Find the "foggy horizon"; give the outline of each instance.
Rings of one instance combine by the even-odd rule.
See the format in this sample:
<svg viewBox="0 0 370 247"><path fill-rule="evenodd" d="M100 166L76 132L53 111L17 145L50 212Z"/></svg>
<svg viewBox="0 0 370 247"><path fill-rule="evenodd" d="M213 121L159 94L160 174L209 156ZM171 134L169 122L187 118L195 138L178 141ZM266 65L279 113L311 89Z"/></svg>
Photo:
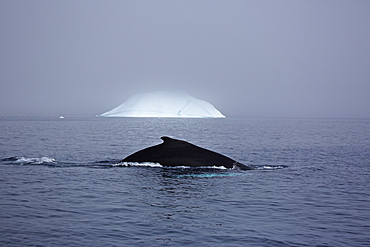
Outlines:
<svg viewBox="0 0 370 247"><path fill-rule="evenodd" d="M227 117L336 118L370 118L370 1L245 1L167 1L85 1L24 1L0 1L0 116L56 117L61 116L86 117L99 115L118 106L135 94L156 91L183 90L195 98L207 101Z"/></svg>

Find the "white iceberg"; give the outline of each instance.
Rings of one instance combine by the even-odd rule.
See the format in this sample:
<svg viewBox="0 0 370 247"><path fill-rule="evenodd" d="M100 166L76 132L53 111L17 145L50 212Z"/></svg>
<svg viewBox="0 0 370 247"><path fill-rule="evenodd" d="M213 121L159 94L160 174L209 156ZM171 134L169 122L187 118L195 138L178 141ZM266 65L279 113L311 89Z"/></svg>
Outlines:
<svg viewBox="0 0 370 247"><path fill-rule="evenodd" d="M218 111L213 105L205 101L197 99L184 92L165 92L155 92L135 95L119 106L111 110L100 115L102 117L142 117L187 118L225 118L225 116Z"/></svg>

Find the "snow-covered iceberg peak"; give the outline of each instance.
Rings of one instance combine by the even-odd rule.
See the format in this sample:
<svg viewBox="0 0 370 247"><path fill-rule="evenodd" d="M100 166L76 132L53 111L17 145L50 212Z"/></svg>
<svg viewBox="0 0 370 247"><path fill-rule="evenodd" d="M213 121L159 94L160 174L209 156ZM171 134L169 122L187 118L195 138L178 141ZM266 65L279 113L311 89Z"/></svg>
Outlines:
<svg viewBox="0 0 370 247"><path fill-rule="evenodd" d="M158 92L154 92L136 95L130 98L124 103L113 109L100 115L103 117L157 117L180 118L224 118L225 116L218 111L214 106L207 102L202 100L196 99L188 94L183 92L173 92L162 91Z"/></svg>

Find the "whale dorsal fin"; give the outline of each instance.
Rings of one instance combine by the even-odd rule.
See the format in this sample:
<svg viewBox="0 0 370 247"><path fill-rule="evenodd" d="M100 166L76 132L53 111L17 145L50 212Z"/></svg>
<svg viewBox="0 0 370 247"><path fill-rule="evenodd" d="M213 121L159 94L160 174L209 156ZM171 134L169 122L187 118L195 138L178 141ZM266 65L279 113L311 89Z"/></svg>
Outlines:
<svg viewBox="0 0 370 247"><path fill-rule="evenodd" d="M193 145L185 141L172 138L170 137L164 136L160 138L165 142L162 143L168 145L175 147L182 146L186 145L193 146Z"/></svg>
<svg viewBox="0 0 370 247"><path fill-rule="evenodd" d="M179 141L181 140L174 139L166 136L162 136L161 139L166 143L174 142Z"/></svg>

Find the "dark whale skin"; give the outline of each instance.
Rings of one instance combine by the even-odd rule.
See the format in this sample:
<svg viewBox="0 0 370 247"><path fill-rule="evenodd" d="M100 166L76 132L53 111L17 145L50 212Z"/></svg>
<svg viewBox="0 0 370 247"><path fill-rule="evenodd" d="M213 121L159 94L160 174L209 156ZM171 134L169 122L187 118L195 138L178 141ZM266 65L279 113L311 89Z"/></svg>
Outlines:
<svg viewBox="0 0 370 247"><path fill-rule="evenodd" d="M178 166L201 167L214 166L218 167L221 166L232 169L231 168L243 170L249 170L253 168L242 164L230 158L216 152L199 147L188 142L167 137L161 137L163 143L135 152L124 159L120 162L136 162L140 163L147 162L158 163L163 166L172 167Z"/></svg>

